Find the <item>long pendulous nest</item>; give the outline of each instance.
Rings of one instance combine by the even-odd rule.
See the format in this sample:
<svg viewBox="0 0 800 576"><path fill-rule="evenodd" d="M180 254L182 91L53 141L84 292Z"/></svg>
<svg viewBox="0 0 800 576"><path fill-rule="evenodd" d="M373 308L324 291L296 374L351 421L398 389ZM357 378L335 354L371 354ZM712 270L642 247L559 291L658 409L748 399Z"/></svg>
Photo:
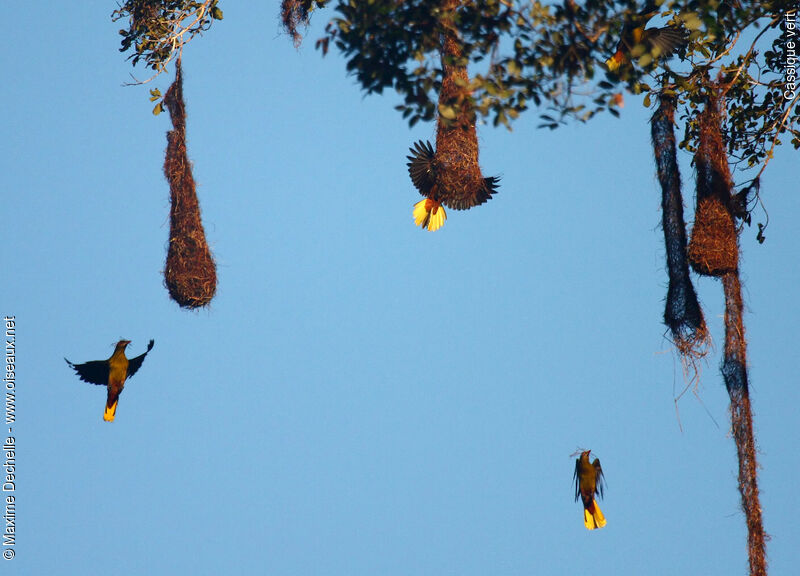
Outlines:
<svg viewBox="0 0 800 576"><path fill-rule="evenodd" d="M440 112L437 122L436 147L436 158L441 169L439 173L439 186L449 192L445 204L455 209L467 209L488 200L496 188L494 179L489 183L482 175L478 160L479 151L474 110L468 89L469 79L465 63L461 61L462 55L461 48L455 36L446 34L442 52L443 78L439 98L440 110L447 108L457 111L455 119L451 120L442 117Z"/></svg>
<svg viewBox="0 0 800 576"><path fill-rule="evenodd" d="M745 328L743 320L743 305L741 282L738 266L739 258L738 233L733 217L747 200L732 196L733 183L723 140L721 108L718 94L712 91L700 118L700 141L695 158L697 173L697 212L689 252L693 267L700 273L721 277L725 298L725 345L721 370L731 402L731 428L736 446L739 465L738 481L742 505L748 529L748 554L751 574L767 575L766 544L768 536L764 530L757 477L758 466L749 390Z"/></svg>
<svg viewBox="0 0 800 576"><path fill-rule="evenodd" d="M715 94L711 94L699 118L700 132L700 140L695 159L697 185L695 223L693 228L689 245L689 257L691 265L697 273L709 276L719 276L738 269L738 234L731 208L733 204L732 193L733 184L722 135L719 102Z"/></svg>
<svg viewBox="0 0 800 576"><path fill-rule="evenodd" d="M423 196L456 210L464 210L487 202L497 190L499 177L483 177L478 160L479 149L475 121L475 111L469 87L470 83L460 38L455 30L445 30L442 34L441 57L443 73L442 85L439 92L436 143L435 153L429 143L419 142L411 150L409 173L415 186ZM445 8L455 10L458 3L450 0Z"/></svg>
<svg viewBox="0 0 800 576"><path fill-rule="evenodd" d="M690 361L704 356L708 350L709 335L700 304L690 276L687 254L687 238L684 218L680 176L677 160L677 151L674 131L675 97L662 94L660 104L651 121L651 134L659 181L662 188L662 226L664 234L669 282L664 317L665 323L670 330L674 344L683 358Z"/></svg>
<svg viewBox="0 0 800 576"><path fill-rule="evenodd" d="M750 568L750 574L767 575L766 542L769 537L764 530L757 476L758 472L757 451L752 419L752 410L749 393L745 330L743 320L743 305L739 270L723 274L722 280L725 296L725 347L721 371L730 397L731 427L736 446L739 465L738 481L742 507L745 515L748 532L748 552Z"/></svg>
<svg viewBox="0 0 800 576"><path fill-rule="evenodd" d="M172 119L173 129L167 133L167 145L164 172L169 183L171 200L169 244L164 274L166 287L172 299L182 307L195 308L207 305L215 295L217 285L216 266L205 237L192 169L186 151L186 114L182 91L182 71L179 59L176 65L176 78L163 98Z"/></svg>

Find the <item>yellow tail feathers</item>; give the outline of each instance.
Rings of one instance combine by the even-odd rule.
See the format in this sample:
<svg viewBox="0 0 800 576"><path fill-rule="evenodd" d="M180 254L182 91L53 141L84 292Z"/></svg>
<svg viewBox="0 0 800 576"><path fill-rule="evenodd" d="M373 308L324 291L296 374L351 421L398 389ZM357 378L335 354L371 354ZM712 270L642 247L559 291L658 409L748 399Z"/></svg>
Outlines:
<svg viewBox="0 0 800 576"><path fill-rule="evenodd" d="M425 205L428 199L424 199L414 204L413 215L415 222L415 226L421 226L428 218L428 212L425 208Z"/></svg>
<svg viewBox="0 0 800 576"><path fill-rule="evenodd" d="M416 225L421 227L426 228L430 231L436 231L444 225L447 217L443 206L437 202L426 198L415 204L413 211L413 215Z"/></svg>
<svg viewBox="0 0 800 576"><path fill-rule="evenodd" d="M584 522L587 529L592 530L596 528L601 528L606 525L606 521L601 510L595 501L593 501L591 508L584 508Z"/></svg>
<svg viewBox="0 0 800 576"><path fill-rule="evenodd" d="M104 421L110 422L114 421L115 415L116 410L118 401L114 401L114 403L109 407L107 404L105 410L103 417Z"/></svg>
<svg viewBox="0 0 800 576"><path fill-rule="evenodd" d="M620 51L618 51L612 56L606 60L606 66L611 72L615 72L619 69L626 58L624 54Z"/></svg>

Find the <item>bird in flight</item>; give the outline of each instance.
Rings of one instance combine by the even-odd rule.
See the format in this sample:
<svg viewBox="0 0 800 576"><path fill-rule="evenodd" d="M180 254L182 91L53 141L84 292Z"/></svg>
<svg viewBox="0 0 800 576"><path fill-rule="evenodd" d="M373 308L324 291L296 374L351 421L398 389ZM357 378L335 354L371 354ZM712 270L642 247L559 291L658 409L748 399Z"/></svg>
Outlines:
<svg viewBox="0 0 800 576"><path fill-rule="evenodd" d="M407 157L409 174L414 185L425 198L414 205L413 214L417 226L434 232L443 226L447 218L443 205L456 210L465 210L484 203L496 192L499 185L499 177L482 178L479 173L473 174L469 170L461 171L438 158L430 142L419 141L410 149L411 155Z"/></svg>
<svg viewBox="0 0 800 576"><path fill-rule="evenodd" d="M646 53L650 53L655 57L669 56L679 48L687 44L688 32L683 28L668 25L660 28L644 28L649 20L659 13L659 9L654 3L649 2L642 11L632 17L623 27L615 53L606 61L606 65L611 72L616 72L624 65L630 63L631 57L641 56Z"/></svg>
<svg viewBox="0 0 800 576"><path fill-rule="evenodd" d="M591 450L582 451L576 462L573 480L575 481L575 501L580 495L584 509L584 522L587 529L591 530L606 526L606 521L601 510L595 499L596 493L603 497L604 479L603 472L598 457L591 463L589 457Z"/></svg>
<svg viewBox="0 0 800 576"><path fill-rule="evenodd" d="M118 400L127 379L133 376L140 368L146 355L154 347L154 340L150 340L146 351L139 356L129 359L125 357L125 350L131 341L122 339L118 342L113 353L109 359L105 360L92 361L80 364L74 364L65 358L66 363L78 374L80 380L94 384L107 386L107 400L103 420L110 422L114 420Z"/></svg>

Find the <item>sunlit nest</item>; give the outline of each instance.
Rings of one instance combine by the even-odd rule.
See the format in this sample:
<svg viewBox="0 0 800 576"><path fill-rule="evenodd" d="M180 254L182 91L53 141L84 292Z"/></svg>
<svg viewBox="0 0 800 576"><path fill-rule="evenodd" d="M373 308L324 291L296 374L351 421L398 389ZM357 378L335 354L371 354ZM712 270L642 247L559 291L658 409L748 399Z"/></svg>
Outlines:
<svg viewBox="0 0 800 576"><path fill-rule="evenodd" d="M171 200L169 244L164 274L165 284L172 299L182 307L195 308L205 306L212 300L217 288L216 266L207 243L201 219L200 209L190 163L186 152L185 137L185 107L182 94L182 71L178 60L175 81L165 94L164 101L169 111L174 129L166 133L168 142L164 167L164 173L169 183Z"/></svg>
<svg viewBox="0 0 800 576"><path fill-rule="evenodd" d="M698 201L694 224L688 250L689 260L694 270L700 274L710 276L719 276L736 270L738 266L738 236L733 217L728 209L717 196L713 196Z"/></svg>
<svg viewBox="0 0 800 576"><path fill-rule="evenodd" d="M697 187L697 203L694 226L692 230L688 253L691 265L697 273L709 276L719 276L738 269L738 232L730 208L732 201L731 193L733 185L722 135L722 130L719 101L713 92L709 97L705 107L699 118L700 133L698 149L695 156Z"/></svg>
<svg viewBox="0 0 800 576"><path fill-rule="evenodd" d="M437 123L436 152L439 167L439 187L450 192L453 197L447 204L455 209L466 209L476 204L470 199L482 196L486 186L478 161L479 148L475 123L475 113L471 96L468 90L469 80L466 64L457 63L461 56L461 48L455 39L448 36L444 43L442 56L444 73L439 96L439 113ZM442 117L442 110L451 110L455 112L455 117L450 119ZM485 202L487 197L477 203Z"/></svg>
<svg viewBox="0 0 800 576"><path fill-rule="evenodd" d="M469 80L465 62L461 61L461 47L451 35L446 35L442 48L443 79L440 91L437 121L436 150L428 143L419 142L411 150L409 173L414 184L423 195L435 202L457 210L465 210L484 203L490 199L497 189L499 178L494 177L484 178L478 162L479 149L475 121L474 105L469 89Z"/></svg>

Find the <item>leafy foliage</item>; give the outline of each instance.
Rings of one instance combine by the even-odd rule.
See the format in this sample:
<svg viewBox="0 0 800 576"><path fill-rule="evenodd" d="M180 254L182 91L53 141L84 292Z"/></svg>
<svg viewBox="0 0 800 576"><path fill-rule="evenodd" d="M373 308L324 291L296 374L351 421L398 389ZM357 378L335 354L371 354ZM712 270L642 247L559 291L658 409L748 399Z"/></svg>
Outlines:
<svg viewBox="0 0 800 576"><path fill-rule="evenodd" d="M118 31L122 37L120 52L133 51L129 56L134 66L142 59L146 66L155 71L154 77L164 71L167 65L183 47L197 35L209 29L214 20L222 20L223 14L218 5L218 0L193 1L185 0L127 0L123 5L112 13L112 21L128 19L128 28Z"/></svg>
<svg viewBox="0 0 800 576"><path fill-rule="evenodd" d="M441 85L442 69L438 53L442 31L455 25L464 46L463 57L470 63L470 88L477 114L510 128L511 122L533 103L540 108L541 127L555 128L571 119L585 122L604 110L618 117L625 92L641 96L646 107L662 92L676 96L685 129L680 147L692 153L697 148L697 111L711 90L722 90L726 115L726 146L736 168L765 167L782 134L788 133L795 147L800 146L800 108L796 91L786 98L786 33L779 28L792 4L789 0L729 3L710 0L647 2L632 0L587 0L580 5L574 0L553 4L525 0L462 0L455 12L444 8L449 0L340 0L317 46L325 54L332 43L346 56L348 72L354 75L368 94L394 89L404 101L397 108L410 123L434 119L436 94ZM604 61L615 52L624 25L649 9L658 13L648 26L672 26L688 32L689 45L670 60L640 44L632 49L630 65L611 73ZM322 7L326 2L303 1L305 5Z"/></svg>

